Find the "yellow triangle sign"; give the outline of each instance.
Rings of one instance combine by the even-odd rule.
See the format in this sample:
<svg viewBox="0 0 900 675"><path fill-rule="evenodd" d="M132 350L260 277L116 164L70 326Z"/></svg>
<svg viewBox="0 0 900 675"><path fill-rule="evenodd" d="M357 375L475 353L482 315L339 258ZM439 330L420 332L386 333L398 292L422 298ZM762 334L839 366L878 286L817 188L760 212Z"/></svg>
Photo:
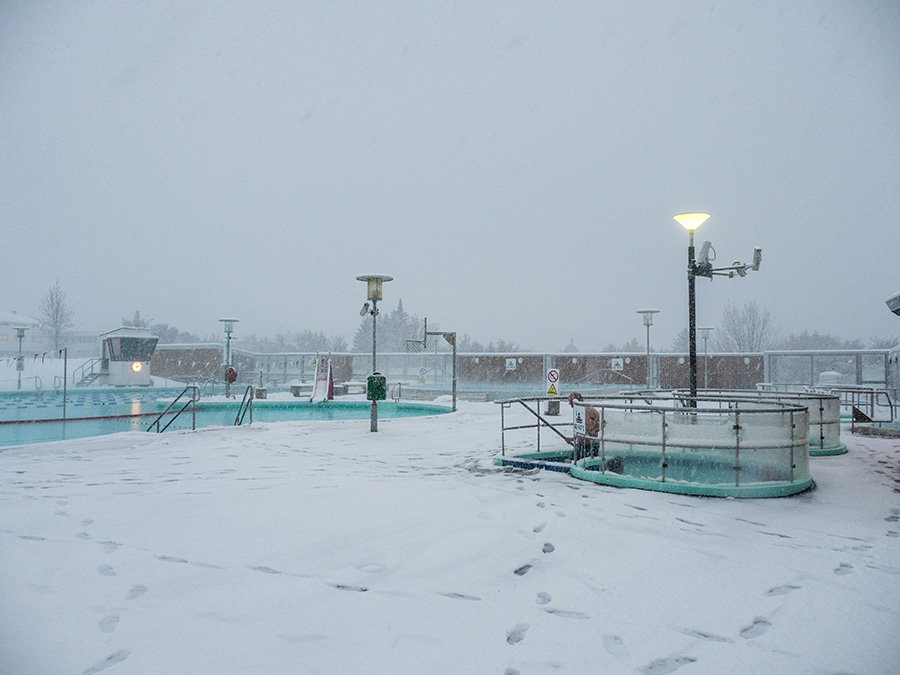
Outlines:
<svg viewBox="0 0 900 675"><path fill-rule="evenodd" d="M547 396L554 396L558 395L555 385L556 384L551 384L549 389L547 393Z"/></svg>

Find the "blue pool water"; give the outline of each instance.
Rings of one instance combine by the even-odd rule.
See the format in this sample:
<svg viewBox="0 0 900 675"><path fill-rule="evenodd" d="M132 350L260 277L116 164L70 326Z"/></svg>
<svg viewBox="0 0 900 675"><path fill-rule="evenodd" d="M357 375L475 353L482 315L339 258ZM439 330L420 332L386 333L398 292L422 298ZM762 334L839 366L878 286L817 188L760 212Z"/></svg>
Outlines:
<svg viewBox="0 0 900 675"><path fill-rule="evenodd" d="M62 393L46 392L41 395L0 393L0 447L96 436L126 431L145 431L156 418L182 390L155 388L136 390L86 390L67 394L64 421ZM370 403L366 401L332 401L314 404L304 401L278 401L256 400L252 412L254 422L339 420L368 419L370 415ZM226 402L201 400L197 403L196 428L218 425L229 426L234 424L240 401ZM378 406L379 418L385 419L442 414L451 411L450 407L430 404L382 402ZM168 431L192 429L192 416L189 408L168 427ZM170 414L160 424L164 427L172 419ZM245 425L250 420L248 413L244 419Z"/></svg>

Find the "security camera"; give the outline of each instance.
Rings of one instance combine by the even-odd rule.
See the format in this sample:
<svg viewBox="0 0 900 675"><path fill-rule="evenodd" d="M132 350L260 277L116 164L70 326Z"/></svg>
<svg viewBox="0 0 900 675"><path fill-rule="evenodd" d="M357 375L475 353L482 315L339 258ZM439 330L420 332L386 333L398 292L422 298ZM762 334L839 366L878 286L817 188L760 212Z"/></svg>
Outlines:
<svg viewBox="0 0 900 675"><path fill-rule="evenodd" d="M734 271L741 277L745 277L747 273L746 268L747 267L737 260L733 262Z"/></svg>
<svg viewBox="0 0 900 675"><path fill-rule="evenodd" d="M755 247L753 255L753 262L752 269L757 272L759 269L762 257L762 249L759 247Z"/></svg>
<svg viewBox="0 0 900 675"><path fill-rule="evenodd" d="M711 243L709 240L703 242L698 255L697 262L700 264L704 264L710 262L710 252L712 248ZM713 254L714 256L714 249Z"/></svg>
<svg viewBox="0 0 900 675"><path fill-rule="evenodd" d="M368 313L369 309L369 304L367 301L362 307L360 311L360 316L364 316Z"/></svg>
<svg viewBox="0 0 900 675"><path fill-rule="evenodd" d="M891 311L896 315L900 316L900 292L891 297L886 300L886 303Z"/></svg>

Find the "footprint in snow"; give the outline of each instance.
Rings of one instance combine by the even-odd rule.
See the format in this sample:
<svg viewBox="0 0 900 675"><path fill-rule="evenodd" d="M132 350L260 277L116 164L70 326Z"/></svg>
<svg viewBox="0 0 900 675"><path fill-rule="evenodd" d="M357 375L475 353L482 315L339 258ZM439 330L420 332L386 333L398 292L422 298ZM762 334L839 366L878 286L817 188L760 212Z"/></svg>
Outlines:
<svg viewBox="0 0 900 675"><path fill-rule="evenodd" d="M115 576L116 573L113 567L109 565L100 565L97 569L98 573L103 576Z"/></svg>
<svg viewBox="0 0 900 675"><path fill-rule="evenodd" d="M537 595L536 603L540 605L544 605L549 603L552 599L551 595L546 592L538 592Z"/></svg>
<svg viewBox="0 0 900 675"><path fill-rule="evenodd" d="M443 592L438 594L448 598L454 599L458 599L474 601L480 601L481 598L474 596L453 592Z"/></svg>
<svg viewBox="0 0 900 675"><path fill-rule="evenodd" d="M748 626L741 630L740 634L742 638L749 639L758 637L765 633L772 624L765 617L757 617L750 626Z"/></svg>
<svg viewBox="0 0 900 675"><path fill-rule="evenodd" d="M603 641L607 652L615 656L628 656L628 651L619 635L604 635Z"/></svg>
<svg viewBox="0 0 900 675"><path fill-rule="evenodd" d="M671 658L657 660L646 666L638 671L646 675L665 675L674 672L684 666L697 661L697 658L687 657L669 657Z"/></svg>
<svg viewBox="0 0 900 675"><path fill-rule="evenodd" d="M693 637L709 641L723 643L733 643L731 639L718 635L697 630L685 630L683 634Z"/></svg>
<svg viewBox="0 0 900 675"><path fill-rule="evenodd" d="M277 575L281 574L281 572L272 568L265 566L250 566L250 570L256 571L267 574L273 575Z"/></svg>
<svg viewBox="0 0 900 675"><path fill-rule="evenodd" d="M84 675L93 675L121 662L128 658L131 652L132 651L126 647L115 652L90 668L84 671Z"/></svg>
<svg viewBox="0 0 900 675"><path fill-rule="evenodd" d="M508 632L506 640L509 644L513 645L522 641L525 636L525 632L529 629L529 624L517 624L513 629Z"/></svg>
<svg viewBox="0 0 900 675"><path fill-rule="evenodd" d="M115 614L111 614L103 617L98 624L100 631L106 633L114 632L119 621L119 616Z"/></svg>
<svg viewBox="0 0 900 675"><path fill-rule="evenodd" d="M554 545L548 542L543 545L542 550L543 553L550 553L554 551L555 549Z"/></svg>
<svg viewBox="0 0 900 675"><path fill-rule="evenodd" d="M514 570L514 574L518 576L523 576L532 568L532 564L526 564Z"/></svg>
<svg viewBox="0 0 900 675"><path fill-rule="evenodd" d="M783 585L772 588L768 591L766 593L767 596L778 596L785 595L793 591L801 588L800 586L792 585Z"/></svg>
<svg viewBox="0 0 900 675"><path fill-rule="evenodd" d="M141 596L146 593L148 589L146 585L140 584L134 584L126 596L126 600L133 600Z"/></svg>
<svg viewBox="0 0 900 675"><path fill-rule="evenodd" d="M845 563L840 563L840 565L834 570L834 574L839 575L847 575L853 573L853 568L851 564Z"/></svg>
<svg viewBox="0 0 900 675"><path fill-rule="evenodd" d="M545 608L545 612L553 615L560 616L564 618L581 619L589 619L590 616L582 612L549 608Z"/></svg>
<svg viewBox="0 0 900 675"><path fill-rule="evenodd" d="M366 592L368 589L365 587L343 584L330 584L335 588L339 590L359 592Z"/></svg>
<svg viewBox="0 0 900 675"><path fill-rule="evenodd" d="M533 530L534 533L538 533L542 532L545 528L547 524L546 522L542 522L534 527Z"/></svg>

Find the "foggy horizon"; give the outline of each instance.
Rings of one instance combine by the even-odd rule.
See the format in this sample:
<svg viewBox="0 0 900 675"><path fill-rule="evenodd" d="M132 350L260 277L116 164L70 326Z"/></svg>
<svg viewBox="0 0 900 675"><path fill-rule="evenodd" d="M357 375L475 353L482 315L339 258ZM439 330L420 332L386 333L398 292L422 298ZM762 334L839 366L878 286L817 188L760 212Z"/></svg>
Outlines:
<svg viewBox="0 0 900 675"><path fill-rule="evenodd" d="M646 337L638 308L658 308L650 336L654 350L665 351L687 324L687 233L672 217L688 210L712 214L696 232L696 246L710 239L720 265L750 261L754 246L763 248L762 268L744 278L697 279L697 325L718 326L726 304L759 303L785 337L806 331L863 341L900 335L900 321L884 304L900 287L895 247L900 216L900 6L892 2L760 2L749 6L698 2L461 3L431 6L411 2L314 4L269 1L248 8L240 3L6 3L0 6L0 208L6 237L0 311L34 316L57 278L79 329L107 331L134 315L203 337L221 334L220 316L238 317L237 338L309 331L353 339L366 293L358 274L390 273L380 308L389 312L401 299L407 312L483 343L510 340L531 351L562 351L570 340L584 353Z"/></svg>

